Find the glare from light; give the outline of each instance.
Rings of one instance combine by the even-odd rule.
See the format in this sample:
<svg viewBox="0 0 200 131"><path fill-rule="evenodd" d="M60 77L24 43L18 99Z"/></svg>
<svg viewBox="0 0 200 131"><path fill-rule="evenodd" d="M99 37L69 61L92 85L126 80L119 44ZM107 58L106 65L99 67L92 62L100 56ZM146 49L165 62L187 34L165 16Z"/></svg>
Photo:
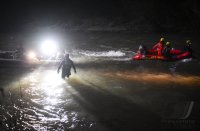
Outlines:
<svg viewBox="0 0 200 131"><path fill-rule="evenodd" d="M57 49L57 42L53 40L49 39L48 39L44 41L43 41L41 46L41 50L44 55L54 55L56 53Z"/></svg>
<svg viewBox="0 0 200 131"><path fill-rule="evenodd" d="M32 51L28 52L28 56L27 54L28 59L32 59L36 58L36 53Z"/></svg>

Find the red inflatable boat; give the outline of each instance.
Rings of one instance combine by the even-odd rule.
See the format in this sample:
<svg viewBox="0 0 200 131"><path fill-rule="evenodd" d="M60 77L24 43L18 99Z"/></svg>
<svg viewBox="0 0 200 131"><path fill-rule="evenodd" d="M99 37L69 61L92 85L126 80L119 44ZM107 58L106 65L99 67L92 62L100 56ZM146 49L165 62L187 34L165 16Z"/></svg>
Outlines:
<svg viewBox="0 0 200 131"><path fill-rule="evenodd" d="M154 50L148 50L146 55L141 55L143 54L138 53L135 55L134 55L132 59L135 60L161 60L170 61L174 61L187 58L191 58L191 53L187 51L184 52L180 50L174 50L176 49L170 51L170 52L172 56L172 57L169 58L164 56L163 55L159 56L154 52L152 51Z"/></svg>

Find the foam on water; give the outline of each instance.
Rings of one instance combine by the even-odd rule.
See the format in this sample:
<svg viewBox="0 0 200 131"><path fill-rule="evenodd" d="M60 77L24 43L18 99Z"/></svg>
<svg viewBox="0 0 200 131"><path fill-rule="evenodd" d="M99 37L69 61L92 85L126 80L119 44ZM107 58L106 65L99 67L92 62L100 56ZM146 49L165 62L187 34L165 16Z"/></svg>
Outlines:
<svg viewBox="0 0 200 131"><path fill-rule="evenodd" d="M120 49L118 50L107 50L99 51L83 50L74 50L74 51L70 53L70 55L75 62L78 63L84 63L97 62L116 61L129 61L131 60L134 53L135 52L129 51L125 51Z"/></svg>
<svg viewBox="0 0 200 131"><path fill-rule="evenodd" d="M127 54L123 52L118 50L118 51L111 50L109 51L96 51L98 52L92 51L81 51L79 52L81 55L93 57L121 57L126 55Z"/></svg>

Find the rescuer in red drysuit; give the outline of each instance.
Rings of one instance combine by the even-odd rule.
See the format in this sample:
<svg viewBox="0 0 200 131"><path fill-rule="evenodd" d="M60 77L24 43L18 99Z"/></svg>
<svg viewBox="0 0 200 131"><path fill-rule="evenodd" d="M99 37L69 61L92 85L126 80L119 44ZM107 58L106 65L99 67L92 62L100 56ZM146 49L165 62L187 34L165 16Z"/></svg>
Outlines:
<svg viewBox="0 0 200 131"><path fill-rule="evenodd" d="M162 52L164 44L164 38L161 38L159 42L153 46L153 52L157 52L157 55L160 56L162 55Z"/></svg>

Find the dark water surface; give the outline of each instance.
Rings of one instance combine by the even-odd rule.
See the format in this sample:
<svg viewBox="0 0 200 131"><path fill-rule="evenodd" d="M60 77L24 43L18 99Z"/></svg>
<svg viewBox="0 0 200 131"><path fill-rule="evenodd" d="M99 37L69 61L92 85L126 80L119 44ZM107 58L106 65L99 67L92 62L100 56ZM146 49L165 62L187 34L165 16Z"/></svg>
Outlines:
<svg viewBox="0 0 200 131"><path fill-rule="evenodd" d="M77 74L72 73L70 79L62 80L57 72L58 63L49 64L45 63L40 63L35 66L29 66L5 63L0 64L1 89L5 89L0 93L0 114L1 130L37 130L41 131L54 130L62 131L63 130L73 130L77 131L81 130L97 130L101 131L108 130L125 130L129 131L136 130L149 130L184 129L189 130L198 128L199 116L199 112L193 112L196 108L192 110L193 114L183 120L194 120L192 124L183 123L177 127L169 123L173 120L180 120L181 117L188 116L184 114L187 109L185 105L189 104L191 109L193 105L198 105L200 96L200 63L198 59L187 59L175 62L151 61L131 61L131 57L135 52L139 42L146 43L149 47L154 44L148 44L156 41L160 36L155 35L151 38L142 36L135 36L124 34L119 38L120 34L110 34L82 35L78 34L76 38L71 36L69 48L72 60L74 60L77 70ZM177 39L177 47L182 47L181 42L188 38L188 36L179 36ZM198 51L197 39L191 37L194 42L194 46ZM177 37L168 36L168 39L175 41ZM197 52L197 57L200 55Z"/></svg>

